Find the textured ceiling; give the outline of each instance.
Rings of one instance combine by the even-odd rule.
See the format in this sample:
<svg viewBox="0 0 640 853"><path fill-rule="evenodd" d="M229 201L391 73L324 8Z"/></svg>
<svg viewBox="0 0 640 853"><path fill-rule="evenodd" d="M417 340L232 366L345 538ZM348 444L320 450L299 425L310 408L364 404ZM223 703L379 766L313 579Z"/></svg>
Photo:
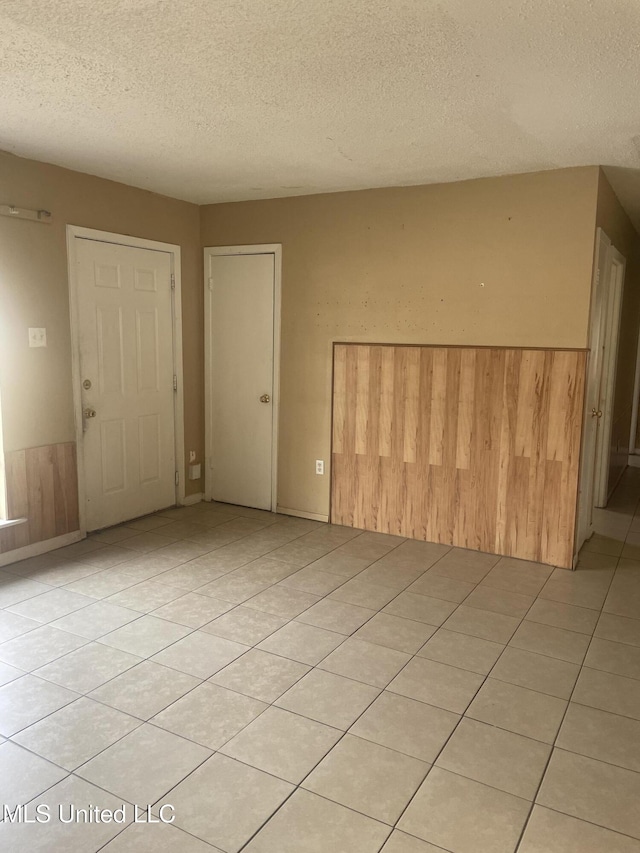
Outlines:
<svg viewBox="0 0 640 853"><path fill-rule="evenodd" d="M640 4L633 0L251 0L0 0L0 148L200 203L290 195L377 186L427 183L586 164L609 164L619 196L640 215L640 181L630 190L635 170L640 170Z"/></svg>

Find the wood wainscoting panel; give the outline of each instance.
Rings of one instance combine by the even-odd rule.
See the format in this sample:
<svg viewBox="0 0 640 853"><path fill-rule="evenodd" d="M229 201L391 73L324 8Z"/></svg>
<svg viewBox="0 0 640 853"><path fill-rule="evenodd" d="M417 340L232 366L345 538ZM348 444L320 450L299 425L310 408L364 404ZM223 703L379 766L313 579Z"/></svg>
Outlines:
<svg viewBox="0 0 640 853"><path fill-rule="evenodd" d="M344 344L334 344L331 522L567 567L572 567L586 358L585 351Z"/></svg>
<svg viewBox="0 0 640 853"><path fill-rule="evenodd" d="M45 540L79 530L78 483L75 441L15 451L5 454L8 517L13 519L26 518L28 522L0 530L0 552L6 552Z"/></svg>

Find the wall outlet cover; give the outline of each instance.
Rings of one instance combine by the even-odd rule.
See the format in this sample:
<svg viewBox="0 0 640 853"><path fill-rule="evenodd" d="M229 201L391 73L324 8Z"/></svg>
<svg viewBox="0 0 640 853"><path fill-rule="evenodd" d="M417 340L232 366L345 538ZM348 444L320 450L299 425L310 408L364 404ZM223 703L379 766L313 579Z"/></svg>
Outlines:
<svg viewBox="0 0 640 853"><path fill-rule="evenodd" d="M29 347L47 347L46 328L29 328L28 331Z"/></svg>

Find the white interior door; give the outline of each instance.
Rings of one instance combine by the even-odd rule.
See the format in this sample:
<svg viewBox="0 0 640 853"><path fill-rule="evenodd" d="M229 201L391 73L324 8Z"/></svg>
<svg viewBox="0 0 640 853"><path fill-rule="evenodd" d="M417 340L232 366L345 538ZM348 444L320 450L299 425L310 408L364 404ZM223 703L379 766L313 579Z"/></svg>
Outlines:
<svg viewBox="0 0 640 853"><path fill-rule="evenodd" d="M207 254L206 328L207 448L206 496L217 501L275 511L273 492L275 443L274 372L274 356L275 256L273 252L233 254L221 254L219 250L205 250Z"/></svg>
<svg viewBox="0 0 640 853"><path fill-rule="evenodd" d="M596 466L596 455L601 419L599 412L604 352L603 347L605 328L607 297L606 291L608 258L611 242L602 229L597 230L591 300L589 338L589 353L585 400L579 494L579 508L576 541L576 554L593 531L593 515Z"/></svg>
<svg viewBox="0 0 640 853"><path fill-rule="evenodd" d="M83 414L83 439L82 443L87 530L95 530L175 504L174 353L171 276L171 257L169 253L76 237L76 293L81 390Z"/></svg>

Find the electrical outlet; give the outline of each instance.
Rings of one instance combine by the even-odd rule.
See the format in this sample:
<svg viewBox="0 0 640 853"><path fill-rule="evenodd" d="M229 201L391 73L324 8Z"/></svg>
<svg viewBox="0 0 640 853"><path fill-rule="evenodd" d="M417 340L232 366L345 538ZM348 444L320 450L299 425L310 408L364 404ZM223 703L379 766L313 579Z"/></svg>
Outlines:
<svg viewBox="0 0 640 853"><path fill-rule="evenodd" d="M315 466L316 474L319 475L323 475L324 473L324 461L322 460L316 460Z"/></svg>
<svg viewBox="0 0 640 853"><path fill-rule="evenodd" d="M46 328L29 328L28 331L29 347L46 347L47 345Z"/></svg>

